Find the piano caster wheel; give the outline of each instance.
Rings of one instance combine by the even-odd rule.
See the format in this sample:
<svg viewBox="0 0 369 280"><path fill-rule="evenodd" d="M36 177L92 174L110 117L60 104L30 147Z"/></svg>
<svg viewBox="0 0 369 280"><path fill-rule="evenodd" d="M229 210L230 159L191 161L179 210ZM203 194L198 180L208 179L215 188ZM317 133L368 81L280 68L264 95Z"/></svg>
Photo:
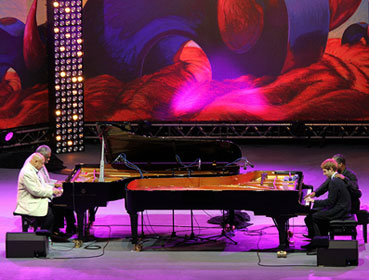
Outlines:
<svg viewBox="0 0 369 280"><path fill-rule="evenodd" d="M140 252L142 249L142 245L140 244L135 244L134 249L136 252Z"/></svg>
<svg viewBox="0 0 369 280"><path fill-rule="evenodd" d="M278 251L277 253L277 257L280 258L287 258L287 252L282 250L283 251Z"/></svg>
<svg viewBox="0 0 369 280"><path fill-rule="evenodd" d="M75 248L79 248L82 247L83 241L81 240L73 240L74 245L75 243Z"/></svg>

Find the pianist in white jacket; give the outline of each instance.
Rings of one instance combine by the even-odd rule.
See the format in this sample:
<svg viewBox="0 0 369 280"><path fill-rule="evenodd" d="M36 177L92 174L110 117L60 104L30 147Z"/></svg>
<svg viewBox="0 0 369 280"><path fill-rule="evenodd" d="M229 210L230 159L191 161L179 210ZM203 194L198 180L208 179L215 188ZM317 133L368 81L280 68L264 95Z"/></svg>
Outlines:
<svg viewBox="0 0 369 280"><path fill-rule="evenodd" d="M46 184L39 178L39 170L44 166L45 158L39 153L33 153L26 161L19 174L18 179L17 206L14 212L18 214L22 214L37 217L41 225L41 229L46 229L52 232L53 222L53 216L51 208L49 206L49 199L55 196L59 196L63 193L61 189L55 188L48 184Z"/></svg>

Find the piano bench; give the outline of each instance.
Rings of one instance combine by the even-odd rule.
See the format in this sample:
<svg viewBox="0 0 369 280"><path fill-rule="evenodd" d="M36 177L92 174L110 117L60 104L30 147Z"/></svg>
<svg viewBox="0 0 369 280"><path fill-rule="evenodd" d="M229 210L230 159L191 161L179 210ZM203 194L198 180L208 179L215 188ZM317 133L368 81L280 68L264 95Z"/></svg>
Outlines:
<svg viewBox="0 0 369 280"><path fill-rule="evenodd" d="M356 227L358 223L355 216L351 214L342 219L338 219L332 220L329 223L329 227L330 239L333 240L335 235L336 236L351 236L353 240L357 240L356 239L357 234Z"/></svg>
<svg viewBox="0 0 369 280"><path fill-rule="evenodd" d="M358 223L358 224L363 226L363 238L365 243L367 243L367 226L369 222L369 212L366 210L359 210L356 214L357 219Z"/></svg>
<svg viewBox="0 0 369 280"><path fill-rule="evenodd" d="M14 211L13 215L16 216L21 216L22 226L22 232L28 232L29 227L32 227L36 233L37 228L40 226L37 217L27 215L16 213Z"/></svg>

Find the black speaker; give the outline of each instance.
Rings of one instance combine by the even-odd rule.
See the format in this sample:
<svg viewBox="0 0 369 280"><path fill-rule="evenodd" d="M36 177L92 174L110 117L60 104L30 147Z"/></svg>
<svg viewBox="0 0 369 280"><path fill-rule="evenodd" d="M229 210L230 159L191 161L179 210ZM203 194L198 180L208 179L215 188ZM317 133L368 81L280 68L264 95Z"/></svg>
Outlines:
<svg viewBox="0 0 369 280"><path fill-rule="evenodd" d="M44 235L37 235L33 232L6 232L6 258L25 258L42 257L46 257L48 253L49 245L48 241L48 237Z"/></svg>
<svg viewBox="0 0 369 280"><path fill-rule="evenodd" d="M357 240L330 240L328 248L317 248L317 265L328 266L358 266L358 244Z"/></svg>

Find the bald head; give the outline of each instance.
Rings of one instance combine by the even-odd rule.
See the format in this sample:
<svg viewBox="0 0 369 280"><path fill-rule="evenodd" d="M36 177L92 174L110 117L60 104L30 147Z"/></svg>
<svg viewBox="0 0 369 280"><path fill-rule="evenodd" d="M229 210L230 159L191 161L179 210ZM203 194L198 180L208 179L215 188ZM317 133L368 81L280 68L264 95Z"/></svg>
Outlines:
<svg viewBox="0 0 369 280"><path fill-rule="evenodd" d="M40 170L44 164L45 163L45 159L43 155L40 153L33 153L31 156L30 162L36 169Z"/></svg>

